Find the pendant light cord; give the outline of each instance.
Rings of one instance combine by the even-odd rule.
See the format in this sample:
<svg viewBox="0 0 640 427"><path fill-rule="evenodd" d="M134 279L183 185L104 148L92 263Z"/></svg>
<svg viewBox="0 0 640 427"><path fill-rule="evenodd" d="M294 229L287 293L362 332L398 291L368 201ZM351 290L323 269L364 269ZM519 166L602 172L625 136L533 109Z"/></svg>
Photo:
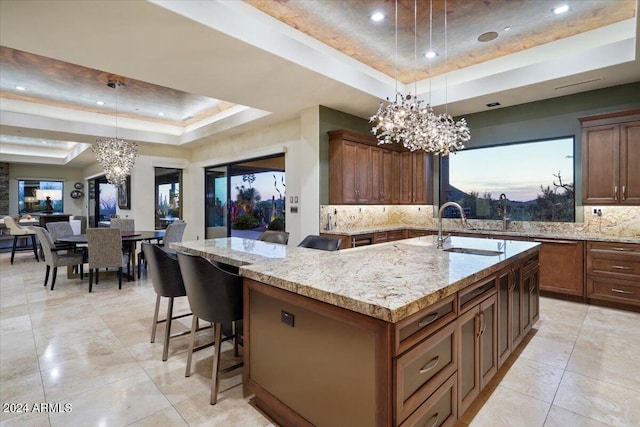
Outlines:
<svg viewBox="0 0 640 427"><path fill-rule="evenodd" d="M398 0L396 0L395 3L395 66L396 70L395 81L395 99L397 103L398 91L398 80L399 76L398 65Z"/></svg>

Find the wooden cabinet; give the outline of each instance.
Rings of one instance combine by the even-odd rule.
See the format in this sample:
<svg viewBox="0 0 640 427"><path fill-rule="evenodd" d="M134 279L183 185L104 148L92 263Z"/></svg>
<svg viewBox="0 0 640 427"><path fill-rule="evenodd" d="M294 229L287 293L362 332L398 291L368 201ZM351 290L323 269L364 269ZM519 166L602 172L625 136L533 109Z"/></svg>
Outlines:
<svg viewBox="0 0 640 427"><path fill-rule="evenodd" d="M407 238L407 230L403 229L398 230L386 231L378 232L374 233L373 238L373 243L375 244L405 239Z"/></svg>
<svg viewBox="0 0 640 427"><path fill-rule="evenodd" d="M622 204L633 205L640 205L640 109L627 112L613 113L587 117L580 119L583 127L582 136L582 176L583 204L590 205Z"/></svg>
<svg viewBox="0 0 640 427"><path fill-rule="evenodd" d="M536 256L525 260L523 264L521 281L522 297L521 303L522 307L522 317L523 333L527 334L532 327L539 318L539 285L540 267L539 258Z"/></svg>
<svg viewBox="0 0 640 427"><path fill-rule="evenodd" d="M459 345L458 374L459 396L458 406L461 414L465 411L497 371L498 357L498 333L497 329L498 319L498 314L496 290L496 277L493 276L460 292L459 299L461 307L458 325Z"/></svg>
<svg viewBox="0 0 640 427"><path fill-rule="evenodd" d="M640 306L640 244L630 244L603 242L587 242L587 260L586 264L587 282L587 295L589 299Z"/></svg>
<svg viewBox="0 0 640 427"><path fill-rule="evenodd" d="M432 202L431 179L431 157L420 150L415 152L406 152L400 153L400 166L399 177L400 185L398 202L402 204L427 204Z"/></svg>
<svg viewBox="0 0 640 427"><path fill-rule="evenodd" d="M585 296L584 285L584 242L580 241L549 239L532 239L536 242L541 243L540 254L540 290L581 297Z"/></svg>
<svg viewBox="0 0 640 427"><path fill-rule="evenodd" d="M329 131L329 204L431 204L433 199L432 195L431 156L422 151L410 152L401 147L378 147L374 137L345 130Z"/></svg>
<svg viewBox="0 0 640 427"><path fill-rule="evenodd" d="M363 137L355 133L343 131L330 132L329 151L329 204L345 204L368 203L371 195L371 159L370 146L361 143Z"/></svg>

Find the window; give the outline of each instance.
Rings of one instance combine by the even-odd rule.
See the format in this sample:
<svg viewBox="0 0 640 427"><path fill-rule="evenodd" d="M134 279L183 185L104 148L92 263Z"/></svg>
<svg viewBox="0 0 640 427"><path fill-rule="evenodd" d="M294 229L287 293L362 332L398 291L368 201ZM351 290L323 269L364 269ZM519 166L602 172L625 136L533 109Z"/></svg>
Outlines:
<svg viewBox="0 0 640 427"><path fill-rule="evenodd" d="M176 220L182 219L182 212L180 200L180 193L182 177L182 169L155 167L155 196L156 204L155 215L156 229L166 229L168 225L172 223Z"/></svg>
<svg viewBox="0 0 640 427"><path fill-rule="evenodd" d="M20 215L34 213L43 213L47 212L46 197L48 194L52 207L54 213L63 213L64 209L63 202L63 181L22 180L18 180L18 211Z"/></svg>
<svg viewBox="0 0 640 427"><path fill-rule="evenodd" d="M507 197L507 215L510 220L528 221L575 222L574 171L574 138L559 138L557 139L479 148L466 149L442 159L441 178L441 204L447 201L454 201L460 204L469 218L494 220L501 219L499 200L501 193ZM455 216L454 210L445 213Z"/></svg>

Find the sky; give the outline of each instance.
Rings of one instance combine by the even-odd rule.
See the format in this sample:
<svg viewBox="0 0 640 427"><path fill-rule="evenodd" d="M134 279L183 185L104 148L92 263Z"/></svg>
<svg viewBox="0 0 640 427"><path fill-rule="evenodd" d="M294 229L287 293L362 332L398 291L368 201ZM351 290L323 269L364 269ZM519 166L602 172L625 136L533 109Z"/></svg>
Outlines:
<svg viewBox="0 0 640 427"><path fill-rule="evenodd" d="M548 141L516 144L490 148L462 150L454 155L450 155L450 184L467 193L475 190L481 196L486 192L490 192L493 199L498 199L500 193L504 193L509 200L526 201L535 199L540 192L540 186L551 186L554 181L559 184L558 178L554 177L560 171L562 178L562 183L574 183L574 143L573 138L563 138Z"/></svg>
<svg viewBox="0 0 640 427"><path fill-rule="evenodd" d="M277 189L281 192L282 197L286 197L286 188L282 180L286 173L280 172L264 172L255 174L256 180L250 185L258 191L261 197L261 201L271 200L274 195L275 199L279 199L280 195L274 186L274 174L276 175ZM245 185L245 187L249 187L248 183L242 181L242 175L231 177L231 186L232 198L235 199L235 186ZM286 178L284 178L284 182L286 185Z"/></svg>

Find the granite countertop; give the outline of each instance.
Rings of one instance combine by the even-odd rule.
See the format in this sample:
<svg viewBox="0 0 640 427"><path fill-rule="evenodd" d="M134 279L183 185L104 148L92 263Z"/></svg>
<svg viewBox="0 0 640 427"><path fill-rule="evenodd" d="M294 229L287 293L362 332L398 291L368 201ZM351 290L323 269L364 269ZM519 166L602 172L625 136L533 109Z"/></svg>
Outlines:
<svg viewBox="0 0 640 427"><path fill-rule="evenodd" d="M257 240L234 237L222 238L174 243L169 244L171 248L183 251L194 255L198 255L219 262L239 267L244 265L264 262L272 260L281 260L287 258L293 258L316 253L316 250L306 248L290 247L286 245L276 244Z"/></svg>
<svg viewBox="0 0 640 427"><path fill-rule="evenodd" d="M333 252L315 251L303 254L298 253L276 260L270 260L240 267L240 275L276 287L389 322L395 323L425 308L443 298L508 265L510 258L528 252L534 252L539 243L519 241L494 241L486 239L454 237L447 241L447 245L485 250L501 250L503 254L488 256L446 252L436 248L436 236L421 237Z"/></svg>
<svg viewBox="0 0 640 427"><path fill-rule="evenodd" d="M517 231L486 229L481 229L454 227L444 227L443 234L456 233L465 233L482 235L486 235L522 237L544 239L559 239L583 241L597 241L627 243L640 243L640 236L613 236L593 233L540 231ZM356 236L378 232L391 231L402 229L428 230L437 233L437 227L427 227L400 225L387 225L345 230L337 230L330 231L322 230L322 234L327 234Z"/></svg>

